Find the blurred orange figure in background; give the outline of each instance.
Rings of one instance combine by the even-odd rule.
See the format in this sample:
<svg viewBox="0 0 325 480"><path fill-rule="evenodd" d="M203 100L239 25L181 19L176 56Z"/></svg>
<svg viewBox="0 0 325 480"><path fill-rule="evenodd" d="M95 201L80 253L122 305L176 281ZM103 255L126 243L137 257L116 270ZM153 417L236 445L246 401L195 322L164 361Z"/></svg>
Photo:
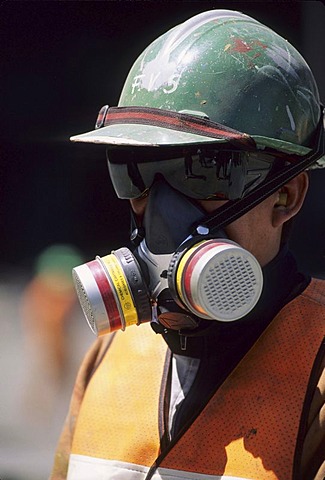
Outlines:
<svg viewBox="0 0 325 480"><path fill-rule="evenodd" d="M36 262L35 275L27 285L22 297L21 314L27 353L26 359L30 363L29 374L27 380L27 408L39 413L43 412L48 414L54 403L56 394L64 382L68 357L68 350L66 329L68 320L71 314L76 301L76 296L71 274L71 269L81 261L81 256L77 249L68 245L52 245L44 250L39 256Z"/></svg>

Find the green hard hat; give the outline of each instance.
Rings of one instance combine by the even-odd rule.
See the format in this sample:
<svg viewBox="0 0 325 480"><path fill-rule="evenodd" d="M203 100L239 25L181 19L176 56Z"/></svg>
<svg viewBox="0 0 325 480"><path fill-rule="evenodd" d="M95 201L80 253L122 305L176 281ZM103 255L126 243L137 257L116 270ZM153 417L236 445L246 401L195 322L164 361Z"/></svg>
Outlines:
<svg viewBox="0 0 325 480"><path fill-rule="evenodd" d="M291 44L272 30L249 16L238 12L218 9L199 14L168 31L148 46L135 62L126 79L117 107L102 110L95 130L84 134L74 136L70 140L121 146L173 146L205 143L209 144L229 141L227 135L210 135L207 128L182 128L182 124L196 117L205 125L221 125L254 139L257 149L271 148L286 154L307 155L312 151L317 131L323 130L322 113L317 85L308 64Z"/></svg>

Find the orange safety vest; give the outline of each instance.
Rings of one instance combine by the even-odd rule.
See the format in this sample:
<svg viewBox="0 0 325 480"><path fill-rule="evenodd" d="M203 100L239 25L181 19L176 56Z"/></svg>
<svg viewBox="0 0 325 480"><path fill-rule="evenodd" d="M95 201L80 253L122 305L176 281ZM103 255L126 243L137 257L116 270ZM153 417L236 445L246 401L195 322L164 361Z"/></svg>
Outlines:
<svg viewBox="0 0 325 480"><path fill-rule="evenodd" d="M153 333L149 325L130 327L124 332L117 333L108 350L89 382L77 420L70 458L68 480L97 480L104 479L161 480L215 480L228 479L271 480L288 480L294 478L295 454L299 459L300 447L299 437L303 434L301 418L308 385L314 362L325 334L325 283L314 279L302 294L284 307L241 361L216 392L188 429L161 454L158 421L158 409L163 407L160 393L167 347L162 337Z"/></svg>

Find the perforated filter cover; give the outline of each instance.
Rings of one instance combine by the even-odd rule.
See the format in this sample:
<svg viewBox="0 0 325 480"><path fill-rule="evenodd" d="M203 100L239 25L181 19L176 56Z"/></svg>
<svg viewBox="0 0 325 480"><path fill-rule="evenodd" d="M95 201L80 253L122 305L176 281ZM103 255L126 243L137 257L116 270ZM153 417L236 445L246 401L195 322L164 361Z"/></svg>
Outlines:
<svg viewBox="0 0 325 480"><path fill-rule="evenodd" d="M217 247L206 252L200 259L195 266L192 274L190 285L193 302L193 307L203 312L203 318L215 319L222 321L233 321L243 317L253 309L260 297L263 284L263 277L261 268L254 256L247 251L238 246L231 245L223 248Z"/></svg>

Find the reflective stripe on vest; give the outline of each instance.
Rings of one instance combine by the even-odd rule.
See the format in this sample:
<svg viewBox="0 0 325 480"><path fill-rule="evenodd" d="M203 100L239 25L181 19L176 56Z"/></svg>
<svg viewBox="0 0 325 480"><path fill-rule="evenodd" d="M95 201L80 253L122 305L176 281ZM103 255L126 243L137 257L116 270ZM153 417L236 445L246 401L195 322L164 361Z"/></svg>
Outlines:
<svg viewBox="0 0 325 480"><path fill-rule="evenodd" d="M261 480L287 480L291 478L299 423L311 369L325 332L325 299L324 282L313 280L311 284L302 294L283 309L215 394L191 426L162 460L150 480L208 479L215 480L235 478ZM158 410L160 386L166 349L166 345L160 335L155 335L148 324L138 327L130 327L124 332L118 332L108 352L89 383L77 421L68 476L69 480L116 478L143 480L149 467L154 463L159 452ZM74 476L80 462L90 462L101 463L105 472L89 477ZM116 476L116 467L125 473ZM112 469L112 460L115 468L114 476Z"/></svg>
<svg viewBox="0 0 325 480"><path fill-rule="evenodd" d="M69 479L76 480L92 480L103 479L107 480L111 479L118 480L144 480L149 470L149 467L111 460L106 460L72 454L71 456L69 470ZM206 475L188 472L181 472L169 469L158 468L150 480L239 480L249 480L242 477Z"/></svg>

